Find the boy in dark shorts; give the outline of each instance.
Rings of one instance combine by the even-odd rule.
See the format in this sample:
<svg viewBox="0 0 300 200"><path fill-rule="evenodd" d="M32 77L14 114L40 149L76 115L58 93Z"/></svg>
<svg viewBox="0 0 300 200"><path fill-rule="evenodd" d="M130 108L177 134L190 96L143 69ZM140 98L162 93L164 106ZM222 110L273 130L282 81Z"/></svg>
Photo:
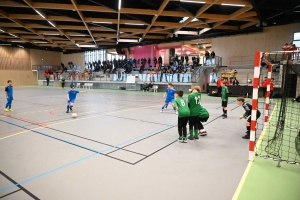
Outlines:
<svg viewBox="0 0 300 200"><path fill-rule="evenodd" d="M77 94L80 93L87 93L87 91L83 91L75 90L75 85L71 85L71 90L69 90L67 97L67 109L66 113L69 113L69 109L72 113L73 111L73 106L75 102Z"/></svg>
<svg viewBox="0 0 300 200"><path fill-rule="evenodd" d="M186 101L183 97L183 91L181 90L177 91L176 91L175 95L174 106L176 109L178 113L178 128L179 138L178 140L185 143L187 142L187 130L186 128L188 120L189 122L190 111L188 107L188 105Z"/></svg>
<svg viewBox="0 0 300 200"><path fill-rule="evenodd" d="M188 97L188 105L190 110L189 127L190 136L187 138L190 140L199 139L198 134L198 125L200 109L201 107L200 108L201 93L200 95L201 90L199 86L195 86L191 91L192 92Z"/></svg>
<svg viewBox="0 0 300 200"><path fill-rule="evenodd" d="M207 110L207 108L206 110L200 102L200 107L201 107L199 115L198 127L199 131L199 136L206 136L207 134L206 130L205 130L203 125L202 122L207 122L207 121L209 118L209 114Z"/></svg>
<svg viewBox="0 0 300 200"><path fill-rule="evenodd" d="M252 105L248 103L245 103L245 99L242 97L238 97L237 99L237 103L238 105L242 105L243 109L244 107L245 112L241 117L240 115L240 119L244 118L247 119L246 123L246 127L247 131L245 136L241 137L244 139L250 139L250 135L251 119ZM260 116L261 114L259 110L257 110L256 119L257 120Z"/></svg>
<svg viewBox="0 0 300 200"><path fill-rule="evenodd" d="M225 119L227 118L227 111L228 97L229 91L226 85L226 81L224 81L221 83L222 89L222 94L221 98L222 100L223 116L222 114L224 120Z"/></svg>
<svg viewBox="0 0 300 200"><path fill-rule="evenodd" d="M5 90L7 101L6 105L4 109L5 112L13 112L12 108L11 110L11 106L13 99L13 90L12 81L10 80L7 81L8 85L8 86L5 87Z"/></svg>

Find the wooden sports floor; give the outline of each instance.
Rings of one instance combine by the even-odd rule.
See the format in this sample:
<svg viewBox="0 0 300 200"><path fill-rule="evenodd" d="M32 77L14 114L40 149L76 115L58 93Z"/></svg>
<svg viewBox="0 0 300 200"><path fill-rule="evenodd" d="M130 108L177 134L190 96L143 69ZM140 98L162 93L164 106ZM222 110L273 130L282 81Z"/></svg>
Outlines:
<svg viewBox="0 0 300 200"><path fill-rule="evenodd" d="M71 113L66 113L66 99L68 88L63 89L51 87L34 86L30 87L14 86L13 112L4 112L5 98L4 87L0 87L0 107L0 199L26 200L31 199L56 200L60 199L123 200L141 199L146 200L175 200L187 199L226 200L232 198L248 164L248 141L241 138L245 132L245 120L239 120L239 116L244 113L243 109L236 104L234 98L230 98L228 108L228 119L222 119L221 98L202 96L202 103L209 111L211 116L205 125L208 135L197 140L186 143L177 142L177 116L170 107L164 114L159 112L164 101L163 93L153 93L147 92L92 89L85 93L78 93L73 112L79 114L76 119L71 118Z"/></svg>

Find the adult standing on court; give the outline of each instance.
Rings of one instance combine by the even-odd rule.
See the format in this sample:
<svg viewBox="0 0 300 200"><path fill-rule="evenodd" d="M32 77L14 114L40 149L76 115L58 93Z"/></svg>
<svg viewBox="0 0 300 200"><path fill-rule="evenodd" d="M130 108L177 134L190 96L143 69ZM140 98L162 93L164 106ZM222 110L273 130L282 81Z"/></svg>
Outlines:
<svg viewBox="0 0 300 200"><path fill-rule="evenodd" d="M222 89L222 84L221 86L222 80L219 76L218 78L217 83L218 92L216 93L219 95L221 95Z"/></svg>
<svg viewBox="0 0 300 200"><path fill-rule="evenodd" d="M49 86L50 74L48 73L46 73L45 78L46 76L47 86Z"/></svg>

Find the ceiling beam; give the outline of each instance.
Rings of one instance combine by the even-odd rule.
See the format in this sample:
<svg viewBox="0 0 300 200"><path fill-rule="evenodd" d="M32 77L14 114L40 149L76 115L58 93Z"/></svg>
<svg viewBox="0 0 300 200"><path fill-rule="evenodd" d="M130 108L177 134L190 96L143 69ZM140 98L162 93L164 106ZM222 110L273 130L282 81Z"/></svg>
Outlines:
<svg viewBox="0 0 300 200"><path fill-rule="evenodd" d="M241 26L240 25L240 29L244 29L254 25L258 23L254 21L253 22L249 22Z"/></svg>
<svg viewBox="0 0 300 200"><path fill-rule="evenodd" d="M153 17L150 25L148 25L143 35L143 39L145 37L149 30L153 25L156 21L158 17L159 17L161 13L167 5L169 2L169 0L164 0L160 6L156 15Z"/></svg>

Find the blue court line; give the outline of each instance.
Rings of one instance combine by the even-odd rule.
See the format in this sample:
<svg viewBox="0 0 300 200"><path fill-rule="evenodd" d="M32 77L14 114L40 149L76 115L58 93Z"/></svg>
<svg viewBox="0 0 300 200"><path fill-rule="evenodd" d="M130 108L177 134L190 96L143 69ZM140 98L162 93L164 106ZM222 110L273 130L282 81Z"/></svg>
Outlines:
<svg viewBox="0 0 300 200"><path fill-rule="evenodd" d="M177 122L175 123L169 124L160 128L147 133L141 135L126 141L100 151L97 151L97 153L92 154L88 156L82 158L69 163L54 169L43 173L38 175L22 181L17 184L14 184L1 189L0 188L0 193L18 186L23 184L34 180L41 177L67 167L72 165L90 158L103 153L104 152L117 148L123 145L139 139L144 137L155 133L163 130L167 128L170 128L170 126L173 126L177 124ZM33 131L43 135L49 135L37 131L31 130L29 131ZM3 121L5 120L0 120L1 121L15 125L21 127L21 126L9 122ZM68 141L61 139L59 140L65 141L69 143ZM53 136L52 136L50 137L57 138Z"/></svg>

